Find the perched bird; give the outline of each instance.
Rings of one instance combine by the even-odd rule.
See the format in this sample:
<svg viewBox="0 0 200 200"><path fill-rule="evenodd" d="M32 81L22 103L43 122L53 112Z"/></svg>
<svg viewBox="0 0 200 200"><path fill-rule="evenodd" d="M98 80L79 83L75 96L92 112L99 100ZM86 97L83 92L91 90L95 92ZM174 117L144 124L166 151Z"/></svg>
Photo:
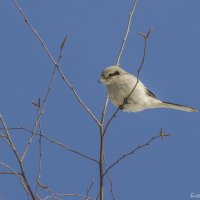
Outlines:
<svg viewBox="0 0 200 200"><path fill-rule="evenodd" d="M150 90L146 88L142 82L138 80L138 84L136 79L138 78L124 70L120 67L116 66L110 66L106 68L105 68L102 73L99 82L105 84L107 88L108 93L111 100L115 106L120 108L124 111L131 112L135 112L142 111L146 109L159 108L168 108L180 110L188 112L198 112L198 110L194 108L178 104L172 103L167 102L159 100Z"/></svg>

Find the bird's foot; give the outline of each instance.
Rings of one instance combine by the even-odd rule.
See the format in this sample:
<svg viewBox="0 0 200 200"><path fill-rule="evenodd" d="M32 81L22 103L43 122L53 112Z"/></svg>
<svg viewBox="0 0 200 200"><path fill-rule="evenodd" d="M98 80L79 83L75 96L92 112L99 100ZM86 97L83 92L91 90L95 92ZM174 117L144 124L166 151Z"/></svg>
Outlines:
<svg viewBox="0 0 200 200"><path fill-rule="evenodd" d="M124 98L123 104L119 106L119 109L124 110L124 106L129 103L128 100L128 98Z"/></svg>
<svg viewBox="0 0 200 200"><path fill-rule="evenodd" d="M123 104L119 106L120 111L121 110L124 110L124 104Z"/></svg>
<svg viewBox="0 0 200 200"><path fill-rule="evenodd" d="M124 106L126 104L128 104L128 98L124 98L124 103L123 101Z"/></svg>

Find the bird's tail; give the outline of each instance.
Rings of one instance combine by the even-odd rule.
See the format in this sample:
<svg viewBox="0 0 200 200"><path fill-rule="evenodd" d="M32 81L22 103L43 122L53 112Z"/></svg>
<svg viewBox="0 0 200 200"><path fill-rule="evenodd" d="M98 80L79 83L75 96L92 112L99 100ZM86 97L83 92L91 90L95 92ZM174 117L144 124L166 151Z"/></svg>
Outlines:
<svg viewBox="0 0 200 200"><path fill-rule="evenodd" d="M169 108L183 111L188 112L198 112L198 110L194 108L178 104L167 102L163 102L165 101L161 102L160 103L160 107L167 108Z"/></svg>

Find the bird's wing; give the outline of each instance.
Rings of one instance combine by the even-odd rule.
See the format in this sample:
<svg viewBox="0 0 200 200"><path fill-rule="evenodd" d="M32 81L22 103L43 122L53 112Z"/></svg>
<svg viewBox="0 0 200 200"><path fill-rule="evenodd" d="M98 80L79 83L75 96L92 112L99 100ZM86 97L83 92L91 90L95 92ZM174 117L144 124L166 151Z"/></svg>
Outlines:
<svg viewBox="0 0 200 200"><path fill-rule="evenodd" d="M146 93L147 95L156 99L157 99L156 95L147 88L144 89L146 89Z"/></svg>

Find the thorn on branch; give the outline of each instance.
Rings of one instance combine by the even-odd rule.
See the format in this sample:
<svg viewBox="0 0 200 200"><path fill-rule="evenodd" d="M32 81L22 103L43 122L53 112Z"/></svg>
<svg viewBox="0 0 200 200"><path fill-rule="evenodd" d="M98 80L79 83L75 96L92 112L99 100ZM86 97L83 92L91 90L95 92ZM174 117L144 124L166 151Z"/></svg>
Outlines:
<svg viewBox="0 0 200 200"><path fill-rule="evenodd" d="M37 107L40 108L41 106L41 100L42 99L38 98L37 102L34 102L33 100L32 104Z"/></svg>
<svg viewBox="0 0 200 200"><path fill-rule="evenodd" d="M165 137L171 136L173 134L168 134L164 133L162 128L161 128L160 132L160 136L163 140Z"/></svg>
<svg viewBox="0 0 200 200"><path fill-rule="evenodd" d="M44 189L49 187L44 185L37 179L36 178L36 183L42 188Z"/></svg>
<svg viewBox="0 0 200 200"><path fill-rule="evenodd" d="M146 40L148 39L150 35L153 30L153 28L151 26L146 34L142 32L139 32L139 33L143 38L144 36L145 41Z"/></svg>
<svg viewBox="0 0 200 200"><path fill-rule="evenodd" d="M61 51L64 47L67 40L67 36L66 34L60 46Z"/></svg>

